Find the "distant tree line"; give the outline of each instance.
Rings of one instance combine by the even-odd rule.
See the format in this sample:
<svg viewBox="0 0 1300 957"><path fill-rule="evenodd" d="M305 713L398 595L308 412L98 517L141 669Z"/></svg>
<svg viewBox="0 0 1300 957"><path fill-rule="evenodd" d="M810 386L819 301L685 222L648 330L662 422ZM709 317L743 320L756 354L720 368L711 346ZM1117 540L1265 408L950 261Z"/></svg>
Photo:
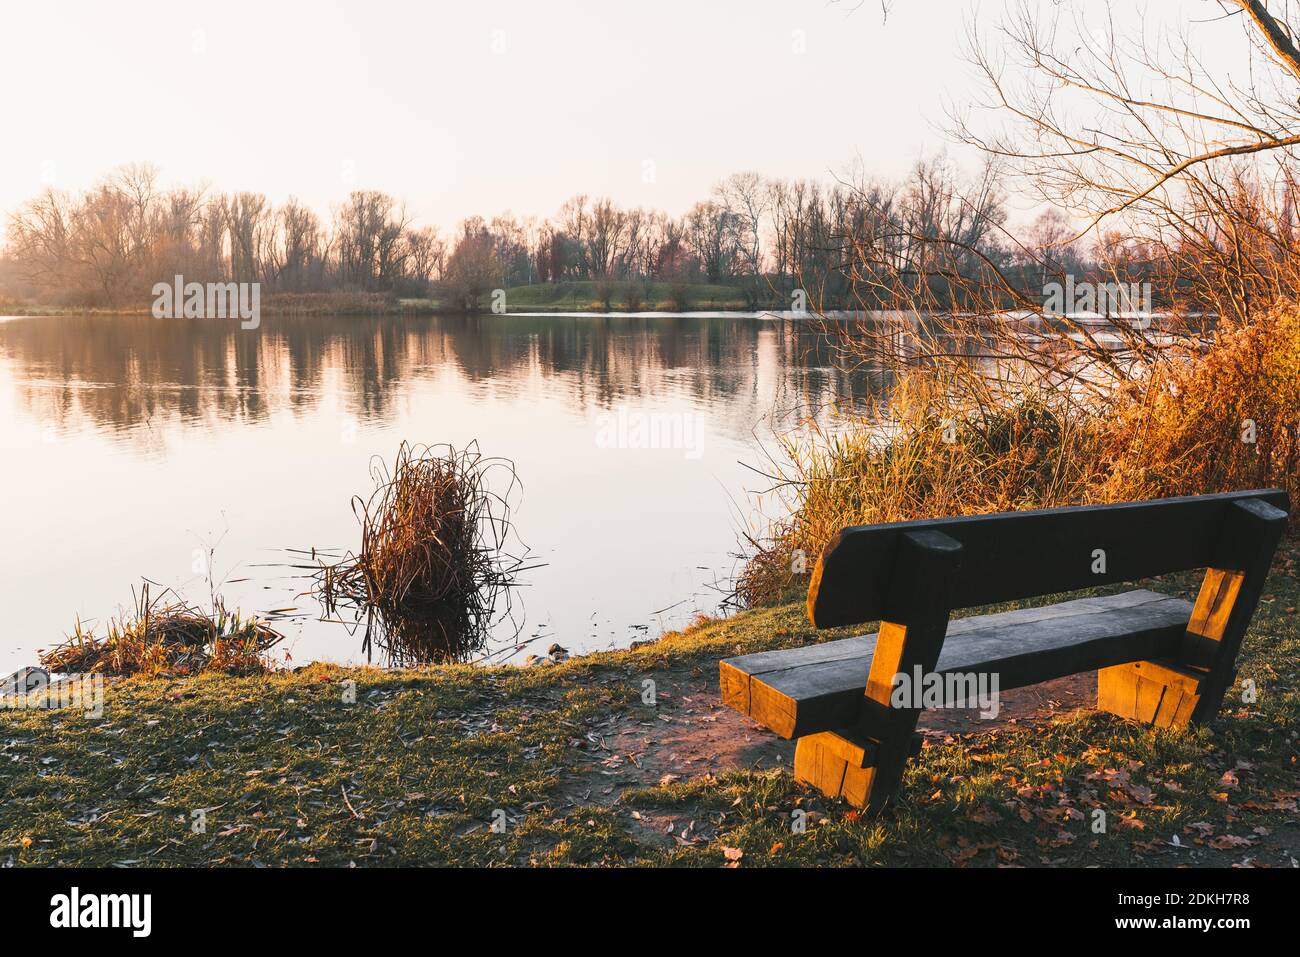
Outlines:
<svg viewBox="0 0 1300 957"><path fill-rule="evenodd" d="M433 227L415 227L400 200L376 191L353 191L327 221L294 198L277 207L260 193L210 193L201 189L159 187L157 171L147 165L124 166L79 196L49 189L8 216L5 275L16 276L46 302L120 308L146 300L153 283L181 273L190 282L258 281L271 293L369 292L414 297L436 295L473 309L491 289L585 279L606 290L654 280L680 286L705 282L733 286L752 304L784 303L794 289L805 289L818 305L850 305L870 300L874 287L921 275L930 283L946 269L978 268L990 262L1032 284L1044 261L1084 270L1085 258L1060 245L1070 232L1064 216L1048 210L1016 241L1006 233L1007 210L996 167L990 164L968 181L944 158L921 161L900 183L860 175L830 182L766 178L751 172L730 175L680 217L581 195L566 201L553 218L471 217L446 237ZM942 264L929 261L940 238L949 248Z"/></svg>

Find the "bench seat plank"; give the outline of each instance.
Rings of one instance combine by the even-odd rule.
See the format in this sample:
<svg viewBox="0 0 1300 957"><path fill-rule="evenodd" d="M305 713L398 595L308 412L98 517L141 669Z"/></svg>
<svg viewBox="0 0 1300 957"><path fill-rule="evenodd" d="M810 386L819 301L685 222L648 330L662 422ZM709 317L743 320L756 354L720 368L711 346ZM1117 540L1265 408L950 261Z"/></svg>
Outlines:
<svg viewBox="0 0 1300 957"><path fill-rule="evenodd" d="M1188 601L1138 589L1117 595L1079 599L1054 605L954 620L950 623L936 670L941 673L998 672L1001 691L1073 674L1130 662L1155 659L1176 652L1190 618L1193 606ZM763 652L723 660L719 665L723 701L787 739L853 725L859 717L876 634L783 650Z"/></svg>

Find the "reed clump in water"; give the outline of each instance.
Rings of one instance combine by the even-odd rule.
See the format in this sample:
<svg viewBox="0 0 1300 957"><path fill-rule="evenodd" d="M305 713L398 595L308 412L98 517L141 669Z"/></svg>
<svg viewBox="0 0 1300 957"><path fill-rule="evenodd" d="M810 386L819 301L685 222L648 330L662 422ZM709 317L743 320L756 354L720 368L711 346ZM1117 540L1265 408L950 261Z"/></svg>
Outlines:
<svg viewBox="0 0 1300 957"><path fill-rule="evenodd" d="M106 633L101 637L85 630L79 620L65 642L39 656L43 667L52 672L122 676L165 673L187 675L210 670L242 675L264 672L273 666L266 653L284 636L256 618L248 618L227 610L217 597L210 612L184 602L168 589L152 599L147 581L134 596L134 610L108 622Z"/></svg>
<svg viewBox="0 0 1300 957"><path fill-rule="evenodd" d="M354 498L354 511L361 526L361 550L336 564L322 567L315 586L328 615L345 605L366 621L365 646L368 655L374 642L393 664L406 665L465 660L484 645L502 604L509 611L509 591L522 560L507 553L504 546L512 532L509 499L520 484L510 461L482 457L475 443L460 451L450 446L415 446L403 442L391 471L380 461L372 470L377 485L369 500ZM502 478L504 491L493 491L489 478Z"/></svg>

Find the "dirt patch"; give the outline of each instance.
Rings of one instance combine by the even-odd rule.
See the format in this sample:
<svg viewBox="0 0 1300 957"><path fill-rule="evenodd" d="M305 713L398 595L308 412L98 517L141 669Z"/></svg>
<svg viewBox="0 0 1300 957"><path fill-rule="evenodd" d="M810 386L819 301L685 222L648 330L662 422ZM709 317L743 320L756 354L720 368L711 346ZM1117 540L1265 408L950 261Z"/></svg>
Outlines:
<svg viewBox="0 0 1300 957"><path fill-rule="evenodd" d="M784 740L722 703L714 669L696 664L662 668L635 676L655 680L655 704L638 705L589 726L584 747L588 766L567 779L565 790L572 805L618 805L626 791L670 783L709 780L736 769L759 770L777 768L791 774L796 742ZM974 708L923 711L917 728L933 744L951 743L958 738L968 746L997 745L993 740L1013 729L1045 727L1053 718L1094 709L1096 697L1095 671L1000 693L998 717L984 720ZM1171 835L1153 832L1134 845L1134 864L1201 867L1244 866L1295 867L1300 824L1288 820L1274 826L1251 829L1225 824L1203 834L1198 823L1182 828L1176 844ZM626 807L628 833L647 848L698 847L712 843L723 825L692 800L665 806ZM799 805L815 817L832 813L831 803L809 789Z"/></svg>
<svg viewBox="0 0 1300 957"><path fill-rule="evenodd" d="M595 803L612 806L626 790L717 776L733 769L793 768L795 742L783 739L722 703L716 673L696 668L679 668L648 673L655 681L655 702L611 717L588 733L589 770L572 778L567 789L574 804ZM955 734L995 733L1008 727L1037 722L1092 707L1096 696L1096 673L1091 672L1001 693L998 717L984 720L975 709L930 710L922 714L917 730L938 743ZM657 842L671 841L677 820L691 816L686 814L639 819L645 832Z"/></svg>

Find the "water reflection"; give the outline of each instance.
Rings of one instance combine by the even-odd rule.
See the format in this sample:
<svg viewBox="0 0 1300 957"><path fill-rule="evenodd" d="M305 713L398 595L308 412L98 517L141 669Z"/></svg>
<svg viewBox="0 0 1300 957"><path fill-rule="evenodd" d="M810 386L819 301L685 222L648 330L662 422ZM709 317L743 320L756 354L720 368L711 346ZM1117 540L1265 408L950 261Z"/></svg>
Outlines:
<svg viewBox="0 0 1300 957"><path fill-rule="evenodd" d="M242 332L236 323L83 316L10 319L0 323L0 444L11 464L0 479L5 501L23 503L5 521L17 540L43 544L38 557L8 548L0 564L8 631L0 634L0 664L24 663L68 629L75 615L104 618L127 598L138 575L201 594L206 586L193 554L219 537L227 598L250 610L266 610L294 599L294 584L253 569L283 546L348 546L355 535L347 500L368 488L367 463L373 454L390 458L401 440L462 443L478 439L485 453L515 459L527 491L520 532L548 565L529 583L525 632L553 635L572 651L619 645L712 608L717 596L707 585L727 576L753 475L740 462L758 463L769 417L824 417L829 406L860 403L874 384L866 374L837 367L827 346L791 322L720 315L712 317L264 317L260 330ZM696 463L662 449L601 449L593 440L593 417L619 407L708 416L709 453ZM293 657L356 658L356 642L333 626L303 621Z"/></svg>
<svg viewBox="0 0 1300 957"><path fill-rule="evenodd" d="M477 317L459 316L396 319L376 317L277 318L256 332L242 333L218 322L188 322L132 317L56 317L13 319L0 324L0 352L17 370L16 385L24 407L43 420L62 426L90 419L99 427L126 431L162 415L175 415L186 423L258 423L278 409L311 410L325 389L342 387L355 401L350 407L362 419L383 419L405 382L426 372L453 367L472 384L509 383L530 375L565 378L574 406L610 406L621 399L681 388L698 401L727 403L755 389L762 377L761 362L777 362L783 393L804 410L831 401L860 401L868 387L867 376L835 367L829 346L791 323L733 318L701 318Z"/></svg>

